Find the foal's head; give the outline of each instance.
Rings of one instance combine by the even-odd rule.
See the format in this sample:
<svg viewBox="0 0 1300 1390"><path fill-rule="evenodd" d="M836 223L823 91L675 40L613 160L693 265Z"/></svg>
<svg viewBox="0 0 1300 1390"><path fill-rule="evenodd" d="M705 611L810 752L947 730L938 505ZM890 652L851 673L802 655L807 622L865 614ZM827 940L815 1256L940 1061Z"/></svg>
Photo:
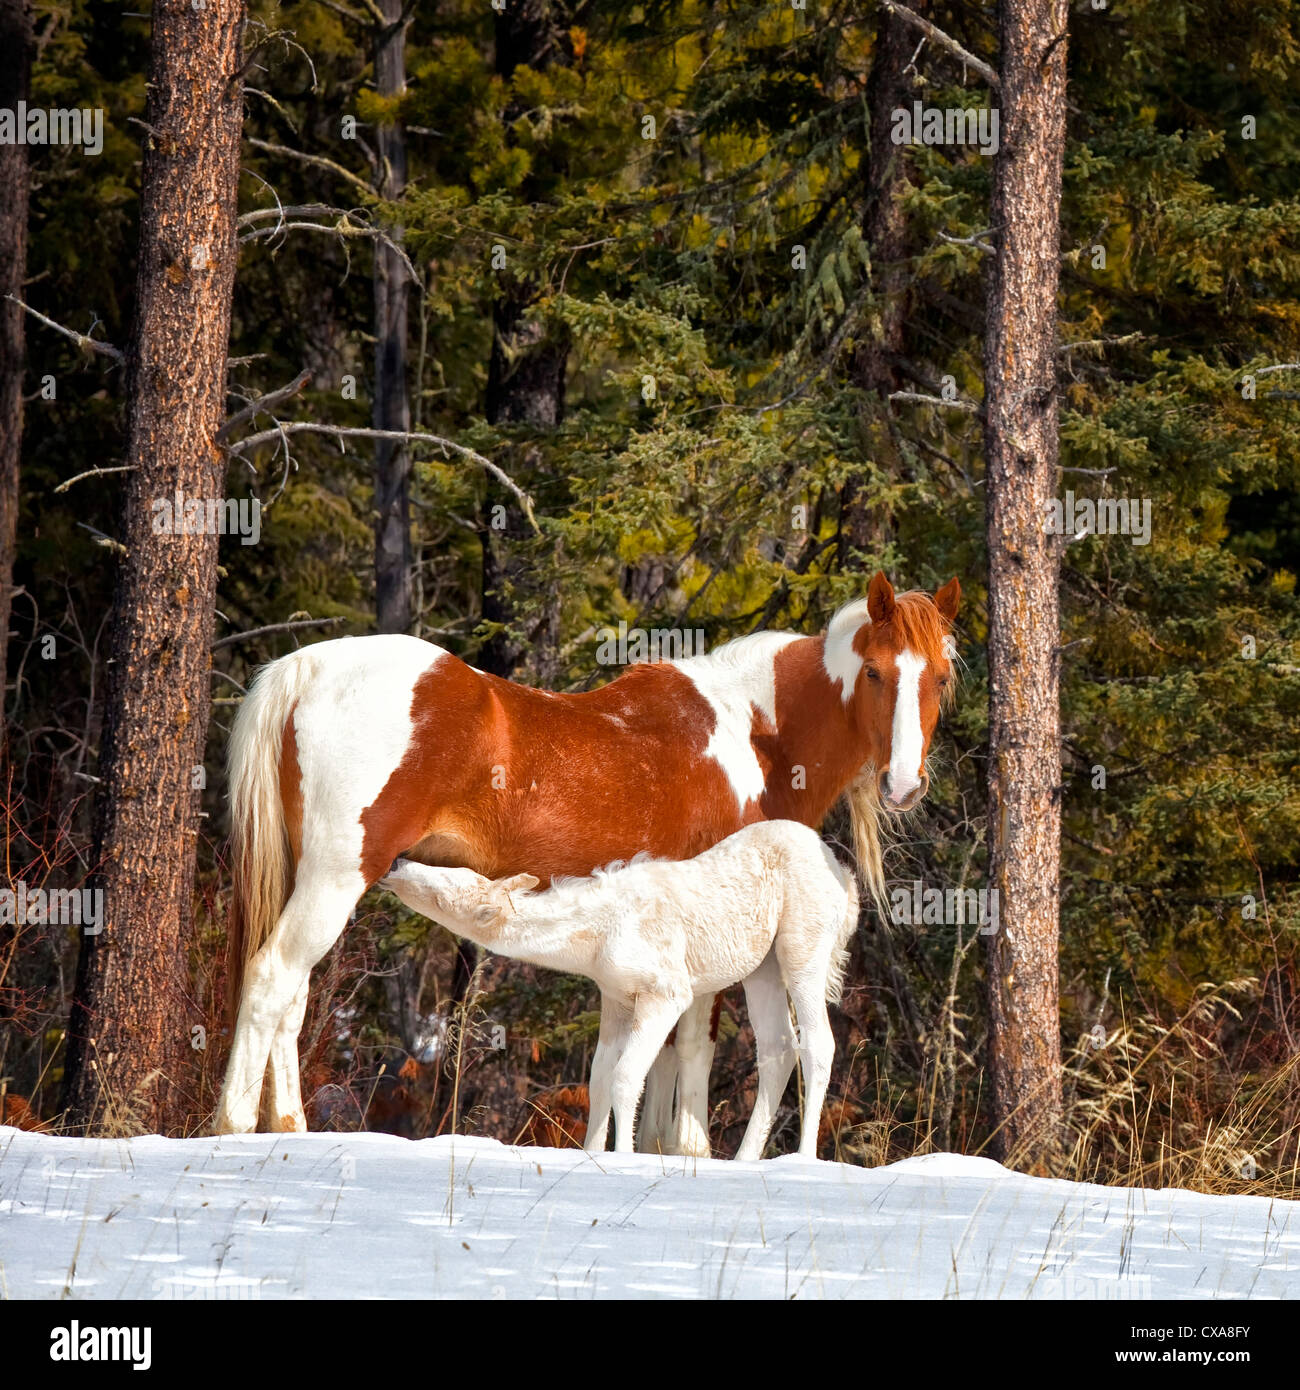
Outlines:
<svg viewBox="0 0 1300 1390"><path fill-rule="evenodd" d="M873 577L866 601L851 604L836 614L827 633L825 659L828 672L840 680L842 696L856 728L868 745L868 763L881 808L896 814L913 808L925 794L929 784L925 764L942 703L952 688L955 648L949 633L958 609L961 587L955 577L932 597L920 590L896 595L883 571Z"/></svg>
<svg viewBox="0 0 1300 1390"><path fill-rule="evenodd" d="M394 893L408 906L457 934L479 940L499 929L515 911L510 894L534 889L540 880L529 874L520 874L493 881L467 868L437 867L399 858L377 885Z"/></svg>

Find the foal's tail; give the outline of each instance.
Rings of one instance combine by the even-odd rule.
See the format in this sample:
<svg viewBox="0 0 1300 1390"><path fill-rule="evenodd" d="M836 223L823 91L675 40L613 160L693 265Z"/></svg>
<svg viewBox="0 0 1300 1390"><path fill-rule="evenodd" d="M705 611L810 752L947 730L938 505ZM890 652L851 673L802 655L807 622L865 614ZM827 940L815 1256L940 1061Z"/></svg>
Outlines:
<svg viewBox="0 0 1300 1390"><path fill-rule="evenodd" d="M827 978L825 997L828 1003L838 1003L841 997L844 976L849 962L849 947L858 926L860 911L860 896L856 879L843 865L838 865L847 894L845 914L836 941Z"/></svg>
<svg viewBox="0 0 1300 1390"><path fill-rule="evenodd" d="M285 726L313 674L308 648L273 662L258 671L235 719L228 750L228 782L231 817L233 888L228 931L227 1012L231 1029L235 1025L247 966L268 938L292 890L294 867L280 791L280 770Z"/></svg>

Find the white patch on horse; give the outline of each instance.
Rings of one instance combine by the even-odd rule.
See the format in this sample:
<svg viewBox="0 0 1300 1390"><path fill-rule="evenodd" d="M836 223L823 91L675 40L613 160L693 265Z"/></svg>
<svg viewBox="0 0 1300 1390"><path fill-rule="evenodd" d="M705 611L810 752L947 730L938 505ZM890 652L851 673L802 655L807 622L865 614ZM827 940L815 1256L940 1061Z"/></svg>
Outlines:
<svg viewBox="0 0 1300 1390"><path fill-rule="evenodd" d="M740 809L762 796L765 786L764 775L751 743L753 712L757 708L773 726L776 721L776 693L775 660L778 651L801 638L797 634L762 632L738 639L704 655L667 662L689 678L714 712L715 724L705 755L717 761L727 778Z"/></svg>
<svg viewBox="0 0 1300 1390"><path fill-rule="evenodd" d="M919 703L919 682L927 661L908 649L896 656L898 680L894 711L889 772L889 790L892 800L901 801L920 784L920 767L923 745Z"/></svg>
<svg viewBox="0 0 1300 1390"><path fill-rule="evenodd" d="M847 704L851 698L864 660L854 649L853 640L862 626L870 623L867 599L858 599L844 605L833 616L828 626L823 652L823 666L832 682L840 681L842 688L842 701Z"/></svg>
<svg viewBox="0 0 1300 1390"><path fill-rule="evenodd" d="M361 813L375 802L409 748L415 728L411 717L414 688L420 677L447 655L443 649L413 637L393 634L368 638L364 643L342 639L306 647L315 668L313 681L296 708L295 732L302 777L304 859L359 873L364 832L360 822Z"/></svg>

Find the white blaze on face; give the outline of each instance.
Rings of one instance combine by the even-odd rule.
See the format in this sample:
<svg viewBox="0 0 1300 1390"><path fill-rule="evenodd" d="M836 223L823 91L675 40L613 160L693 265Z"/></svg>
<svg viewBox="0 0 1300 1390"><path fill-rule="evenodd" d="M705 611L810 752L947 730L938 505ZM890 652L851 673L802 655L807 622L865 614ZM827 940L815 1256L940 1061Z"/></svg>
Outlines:
<svg viewBox="0 0 1300 1390"><path fill-rule="evenodd" d="M923 745L919 697L919 682L926 665L925 660L908 649L895 657L898 679L893 719L889 773L889 796L896 802L901 802L919 785Z"/></svg>

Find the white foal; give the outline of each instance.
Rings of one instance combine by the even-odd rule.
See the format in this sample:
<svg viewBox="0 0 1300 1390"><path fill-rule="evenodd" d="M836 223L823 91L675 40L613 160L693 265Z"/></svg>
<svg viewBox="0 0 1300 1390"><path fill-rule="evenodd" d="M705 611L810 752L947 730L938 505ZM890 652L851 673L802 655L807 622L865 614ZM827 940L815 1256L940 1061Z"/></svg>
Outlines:
<svg viewBox="0 0 1300 1390"><path fill-rule="evenodd" d="M793 999L806 1092L799 1153L812 1158L835 1047L825 1003L838 999L850 936L858 921L858 892L853 878L811 828L789 820L751 824L690 861L638 859L582 879L557 879L546 892L530 893L539 880L525 873L493 882L468 869L432 867L399 858L379 885L450 930L501 954L589 977L601 988L600 1038L592 1064L587 1150L604 1150L612 1104L617 1152L633 1151L634 1117L646 1076L669 1032L694 1000L744 981L758 1053L759 1085L754 1110L737 1158L760 1159L795 1058L786 993Z"/></svg>

